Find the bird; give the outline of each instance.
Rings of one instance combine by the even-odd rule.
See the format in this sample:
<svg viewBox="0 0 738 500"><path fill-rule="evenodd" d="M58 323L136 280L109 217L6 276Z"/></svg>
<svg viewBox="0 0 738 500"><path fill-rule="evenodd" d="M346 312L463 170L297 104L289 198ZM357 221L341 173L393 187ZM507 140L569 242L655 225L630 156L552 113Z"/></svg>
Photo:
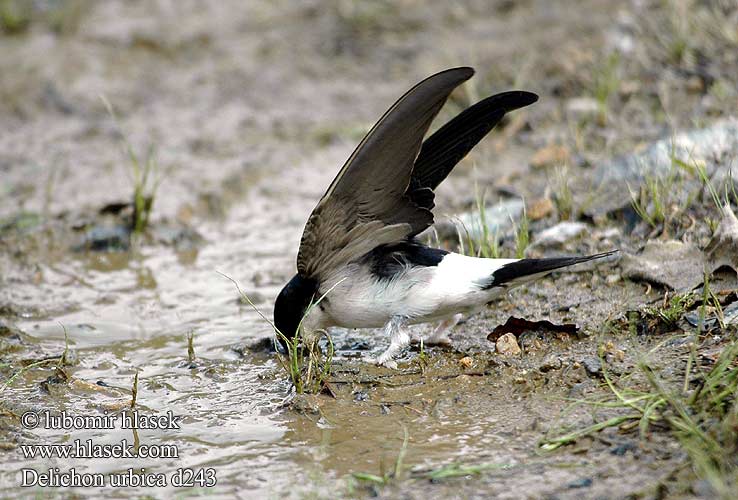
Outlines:
<svg viewBox="0 0 738 500"><path fill-rule="evenodd" d="M415 85L394 103L364 137L340 170L308 218L300 242L296 263L297 272L281 290L274 304L274 325L283 346L298 334L312 334L333 327L356 328L381 328L391 343L380 355L366 361L397 369L395 358L411 341L407 325L439 321L439 325L428 338L426 345L449 343L448 332L464 314L480 310L514 287L534 281L558 269L606 257L615 251L585 256L509 259L473 257L427 246L416 237L433 224L434 191L459 161L499 123L505 114L537 102L538 96L531 92L515 90L492 95L469 107L424 139L432 123L454 89L474 75L471 67L456 67L433 74Z"/></svg>

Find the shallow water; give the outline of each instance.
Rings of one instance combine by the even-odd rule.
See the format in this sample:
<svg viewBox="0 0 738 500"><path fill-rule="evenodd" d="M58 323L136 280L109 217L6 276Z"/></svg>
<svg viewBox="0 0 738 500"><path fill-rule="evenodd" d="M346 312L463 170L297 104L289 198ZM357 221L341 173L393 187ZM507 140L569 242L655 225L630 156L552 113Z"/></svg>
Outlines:
<svg viewBox="0 0 738 500"><path fill-rule="evenodd" d="M525 371L500 365L484 342L488 325L482 317L456 330L475 341L458 344L461 351L430 350L430 366L420 375L416 352L407 355L399 373L372 367L355 358L370 353L345 348L360 341L376 353L388 340L369 332L333 332L339 350L332 385L336 397L306 398L301 412L285 406L291 389L273 355L241 348L245 344L270 335L270 326L249 307L240 303L236 287L221 272L235 279L269 317L273 298L294 269L294 256L303 223L331 170L305 183L304 171L317 171L346 148L334 148L283 172L284 185L276 185L264 173L252 172L249 194L234 203L224 219L207 219L197 227L206 242L198 250L180 254L170 247L146 245L127 253L58 253L52 260L38 263L40 278L5 289L4 302L28 311L14 322L24 332L25 354L59 355L64 345L64 328L78 364L67 368L72 383L40 386L54 369L29 370L4 392L15 412L48 410L73 415L118 414L129 402L134 373L139 373L136 408L147 415L171 412L182 417L181 430L139 430L136 439L131 430L37 430L23 432L21 443L69 443L77 439L98 444L137 440L141 444L175 444L180 455L175 459L24 460L17 452L9 456L0 478L3 496L24 496L29 490L20 488L19 469L31 467L41 471L51 468L109 475L134 467L137 472L173 474L179 468L214 470L218 481L214 489L134 488L130 492L165 497L177 494L285 496L364 493L363 487L351 490L350 473L382 474L393 470L407 430L403 475L415 475L451 463L490 464L501 469L493 475L506 477L497 488L506 489L505 482L535 477L536 441L562 405L556 398L565 387L554 380L544 395L529 394ZM417 493L431 486L435 494L452 494L455 486L418 480ZM563 482L577 473L557 471L555 458L544 466ZM186 335L194 335L195 363L188 363ZM116 498L121 493L109 487L94 491L95 496ZM457 361L468 353L474 365L466 370ZM487 491L491 486L479 482L473 491ZM78 494L91 494L90 489L77 489ZM301 181L300 191L289 187Z"/></svg>

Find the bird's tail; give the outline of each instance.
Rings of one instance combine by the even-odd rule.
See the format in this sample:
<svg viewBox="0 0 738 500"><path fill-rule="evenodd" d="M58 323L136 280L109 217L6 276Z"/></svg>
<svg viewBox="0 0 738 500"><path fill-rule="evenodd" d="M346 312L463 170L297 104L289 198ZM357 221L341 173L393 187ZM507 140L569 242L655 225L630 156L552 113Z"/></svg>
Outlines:
<svg viewBox="0 0 738 500"><path fill-rule="evenodd" d="M488 289L499 286L512 286L535 280L557 269L567 267L581 263L604 258L616 253L620 250L614 250L606 252L587 256L569 257L561 257L534 259L522 259L508 263L504 265L492 273L488 282L484 284L484 289Z"/></svg>

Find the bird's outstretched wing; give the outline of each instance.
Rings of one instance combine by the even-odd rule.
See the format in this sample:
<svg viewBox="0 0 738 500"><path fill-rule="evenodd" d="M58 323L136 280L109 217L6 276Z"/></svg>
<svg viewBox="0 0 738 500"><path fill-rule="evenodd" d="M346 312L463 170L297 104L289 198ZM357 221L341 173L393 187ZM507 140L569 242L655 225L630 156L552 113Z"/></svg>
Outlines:
<svg viewBox="0 0 738 500"><path fill-rule="evenodd" d="M320 279L333 270L359 258L379 245L402 241L421 232L433 223L433 190L448 174L456 163L499 121L506 111L529 104L536 99L534 93L512 92L491 97L480 102L463 112L431 136L424 145L423 139L430 125L454 89L473 75L473 69L461 66L438 73L422 81L400 98L382 117L361 142L340 171L310 216L304 229L297 260L298 273L305 277Z"/></svg>
<svg viewBox="0 0 738 500"><path fill-rule="evenodd" d="M424 208L433 209L432 191L445 179L459 161L500 122L506 113L531 104L538 100L538 95L524 91L509 91L485 98L462 112L439 129L424 141L414 165L410 184L407 193L411 199Z"/></svg>

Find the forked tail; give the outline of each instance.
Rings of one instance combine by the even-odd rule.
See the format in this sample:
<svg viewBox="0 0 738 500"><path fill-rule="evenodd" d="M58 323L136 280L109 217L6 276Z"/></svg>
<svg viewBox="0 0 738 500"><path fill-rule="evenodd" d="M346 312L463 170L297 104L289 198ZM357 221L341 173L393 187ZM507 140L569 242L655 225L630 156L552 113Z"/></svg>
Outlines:
<svg viewBox="0 0 738 500"><path fill-rule="evenodd" d="M618 253L619 249L588 256L572 257L563 257L532 259L521 259L507 264L494 271L490 278L489 282L484 284L484 289L489 289L494 287L516 285L531 281L551 272L557 269L566 267L581 263L599 259Z"/></svg>

